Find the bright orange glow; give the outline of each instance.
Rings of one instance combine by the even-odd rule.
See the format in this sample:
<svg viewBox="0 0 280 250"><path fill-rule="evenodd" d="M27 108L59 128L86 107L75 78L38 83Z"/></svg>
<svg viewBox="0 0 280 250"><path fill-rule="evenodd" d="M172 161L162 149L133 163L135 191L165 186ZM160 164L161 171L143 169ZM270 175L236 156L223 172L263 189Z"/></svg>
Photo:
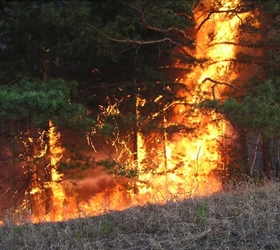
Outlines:
<svg viewBox="0 0 280 250"><path fill-rule="evenodd" d="M49 129L48 133L49 139L49 143L48 148L49 146L50 164L50 180L45 183L45 189L49 189L52 195L50 201L45 201L51 203L51 211L45 215L43 210L41 216L31 218L32 222L47 221L59 221L64 220L63 211L63 204L65 197L63 186L58 182L62 179L62 174L58 174L56 168L59 161L63 155L63 149L60 145L59 138L60 140L60 133L56 131L56 129L52 121L49 121ZM40 191L38 190L32 190L35 193Z"/></svg>
<svg viewBox="0 0 280 250"><path fill-rule="evenodd" d="M177 80L178 82L186 84L191 91L186 92L182 91L177 94L185 98L188 105L180 104L174 105L174 120L168 121L164 118L165 126L174 125L189 125L196 128L193 133L176 134L169 138L166 134L164 140L164 152L158 153L158 159L146 159L147 151L141 131L137 131L137 154L139 174L136 181L137 192L125 188L116 181L113 186L107 188L103 191L96 193L86 201L79 202L77 197L66 197L63 185L59 183L61 177L56 170L57 164L63 154L63 149L59 144L59 136L51 122L49 131L51 162L52 169L51 173L52 179L48 184L53 194L52 212L40 218L31 218L35 222L42 220L57 221L86 216L98 215L113 210L122 210L133 206L154 203L163 204L169 200L179 200L196 196L207 196L222 190L222 183L215 171L221 171L226 163L222 150L226 142L224 137L230 129L229 124L216 113L204 114L197 108L197 104L206 98L223 98L223 93L233 79L237 77L231 65L231 60L235 58L235 46L228 43L237 42L238 32L238 26L245 14L237 15L229 11L240 4L240 0L222 0L222 6L215 6L215 0L209 0L203 7L199 6L195 11L194 16L197 24L196 45L196 50L190 52L198 59L208 58L202 66L195 66L192 72ZM147 168L146 164L150 161L157 165L156 172L143 170ZM138 98L136 106L145 104ZM217 11L208 16L209 12L214 9ZM179 68L185 67L177 63ZM162 97L160 96L154 101L156 102Z"/></svg>
<svg viewBox="0 0 280 250"><path fill-rule="evenodd" d="M229 11L238 6L239 0L234 1L222 1L223 6L218 8L215 5L215 1L209 1L203 5L203 9L198 8L195 13L194 17L197 22L196 50L194 56L199 59L208 59L204 65L195 67L191 74L187 74L181 79L177 81L193 87L191 91L187 93L182 91L178 95L185 97L192 108L191 113L189 107L182 105L178 105L173 109L176 115L173 121L166 122L166 125L172 125L189 124L198 128L192 133L174 136L171 140L166 141L166 164L161 164L162 171L167 174L154 177L150 172L139 176L142 182L152 181L152 186L140 189L140 195L147 196L147 201L164 202L172 197L179 199L196 196L210 195L222 189L222 183L214 172L218 170L221 171L226 163L222 152L222 148L226 143L224 138L225 134L230 132L229 124L215 113L207 114L202 114L196 106L198 102L205 99L222 98L223 92L233 79L237 77L232 68L231 60L235 60L235 48L232 44L237 42L238 32L238 26L245 14L236 15ZM208 15L214 7L216 11L209 16ZM181 69L184 65L178 65Z"/></svg>

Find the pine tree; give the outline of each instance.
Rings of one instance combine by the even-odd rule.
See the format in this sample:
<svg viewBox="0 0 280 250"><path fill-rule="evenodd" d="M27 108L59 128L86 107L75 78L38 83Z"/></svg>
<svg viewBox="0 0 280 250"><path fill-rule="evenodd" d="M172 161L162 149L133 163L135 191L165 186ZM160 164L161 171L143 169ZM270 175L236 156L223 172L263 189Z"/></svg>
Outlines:
<svg viewBox="0 0 280 250"><path fill-rule="evenodd" d="M240 28L239 42L235 44L238 53L234 63L236 71L240 77L235 84L241 81L241 85L233 85L232 91L229 91L225 100L218 100L216 99L204 101L202 105L205 108L212 108L224 115L241 133L247 140L248 151L254 151L253 157L248 155L250 167L248 173L252 174L255 170L258 176L265 176L268 180L275 177L278 178L278 173L279 163L277 146L278 148L279 128L279 69L279 62L278 57L279 45L279 5L278 1L251 1L243 0L242 5L243 9L251 14L246 19L241 21ZM262 170L254 166L258 152L258 148L262 148L261 156L263 160L261 164Z"/></svg>

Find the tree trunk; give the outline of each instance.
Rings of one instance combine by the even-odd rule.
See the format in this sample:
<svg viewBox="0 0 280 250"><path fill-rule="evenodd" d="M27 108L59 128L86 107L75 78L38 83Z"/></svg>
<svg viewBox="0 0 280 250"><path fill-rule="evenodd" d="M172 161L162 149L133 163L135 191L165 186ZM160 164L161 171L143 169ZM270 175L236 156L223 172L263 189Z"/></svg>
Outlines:
<svg viewBox="0 0 280 250"><path fill-rule="evenodd" d="M47 185L47 187L45 187L45 214L47 214L51 212L52 210L52 206L53 194L52 189L51 187ZM50 183L51 183L52 179L51 178L51 164L48 164L45 168L45 182Z"/></svg>
<svg viewBox="0 0 280 250"><path fill-rule="evenodd" d="M264 170L263 168L264 173L264 177L269 180L271 179L270 170L269 152L269 141L265 141L264 143L263 141L263 162Z"/></svg>
<svg viewBox="0 0 280 250"><path fill-rule="evenodd" d="M53 194L51 185L52 179L52 172L51 174L52 168L51 155L51 151L50 146L51 148L50 141L50 127L49 125L47 130L48 136L45 137L45 144L48 145L45 157L44 179L44 182L48 184L45 187L44 194L45 198L44 196L45 203L44 201L45 209L45 214L47 214L51 212L52 210Z"/></svg>

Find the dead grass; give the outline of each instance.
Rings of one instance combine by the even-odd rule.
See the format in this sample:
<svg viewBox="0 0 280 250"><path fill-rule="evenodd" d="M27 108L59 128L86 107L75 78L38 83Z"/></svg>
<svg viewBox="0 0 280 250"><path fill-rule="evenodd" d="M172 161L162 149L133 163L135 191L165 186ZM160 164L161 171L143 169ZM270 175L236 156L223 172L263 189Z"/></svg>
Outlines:
<svg viewBox="0 0 280 250"><path fill-rule="evenodd" d="M261 249L265 250L280 249L280 186L277 182L259 187L249 184L243 185L236 190L206 198L196 198L179 202L170 202L165 205L148 205L144 207L137 207L121 212L114 212L98 217L87 218L58 223L29 224L18 226L11 225L0 227L0 250L6 250L26 249L35 250L105 250L109 249L120 250L128 249L139 250L159 250L163 249L170 250L190 249L197 250L202 249L241 250L250 249L254 250Z"/></svg>

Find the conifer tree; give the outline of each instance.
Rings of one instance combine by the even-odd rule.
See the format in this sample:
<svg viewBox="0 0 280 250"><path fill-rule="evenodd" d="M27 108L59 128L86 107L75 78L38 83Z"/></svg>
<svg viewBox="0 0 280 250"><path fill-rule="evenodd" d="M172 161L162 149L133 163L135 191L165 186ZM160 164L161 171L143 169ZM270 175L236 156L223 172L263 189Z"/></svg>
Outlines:
<svg viewBox="0 0 280 250"><path fill-rule="evenodd" d="M279 161L278 156L279 120L279 65L278 54L280 46L279 41L280 28L279 23L279 5L278 1L251 1L243 0L241 8L251 14L240 23L240 29L239 42L235 44L238 53L234 63L236 72L241 77L235 81L235 84L241 83L237 89L237 85L233 85L232 91L228 93L226 100L220 100L214 99L205 101L202 106L205 108L212 108L219 112L229 119L236 129L240 129L241 133L247 140L244 145L244 151L246 148L246 143L249 148L247 154L254 149L254 155L248 155L249 160L248 173L252 174L255 170L258 176L265 176L268 180L275 177L278 178ZM261 157L263 160L261 164L262 169L255 168L254 164L256 159ZM258 148L263 149L260 154Z"/></svg>

